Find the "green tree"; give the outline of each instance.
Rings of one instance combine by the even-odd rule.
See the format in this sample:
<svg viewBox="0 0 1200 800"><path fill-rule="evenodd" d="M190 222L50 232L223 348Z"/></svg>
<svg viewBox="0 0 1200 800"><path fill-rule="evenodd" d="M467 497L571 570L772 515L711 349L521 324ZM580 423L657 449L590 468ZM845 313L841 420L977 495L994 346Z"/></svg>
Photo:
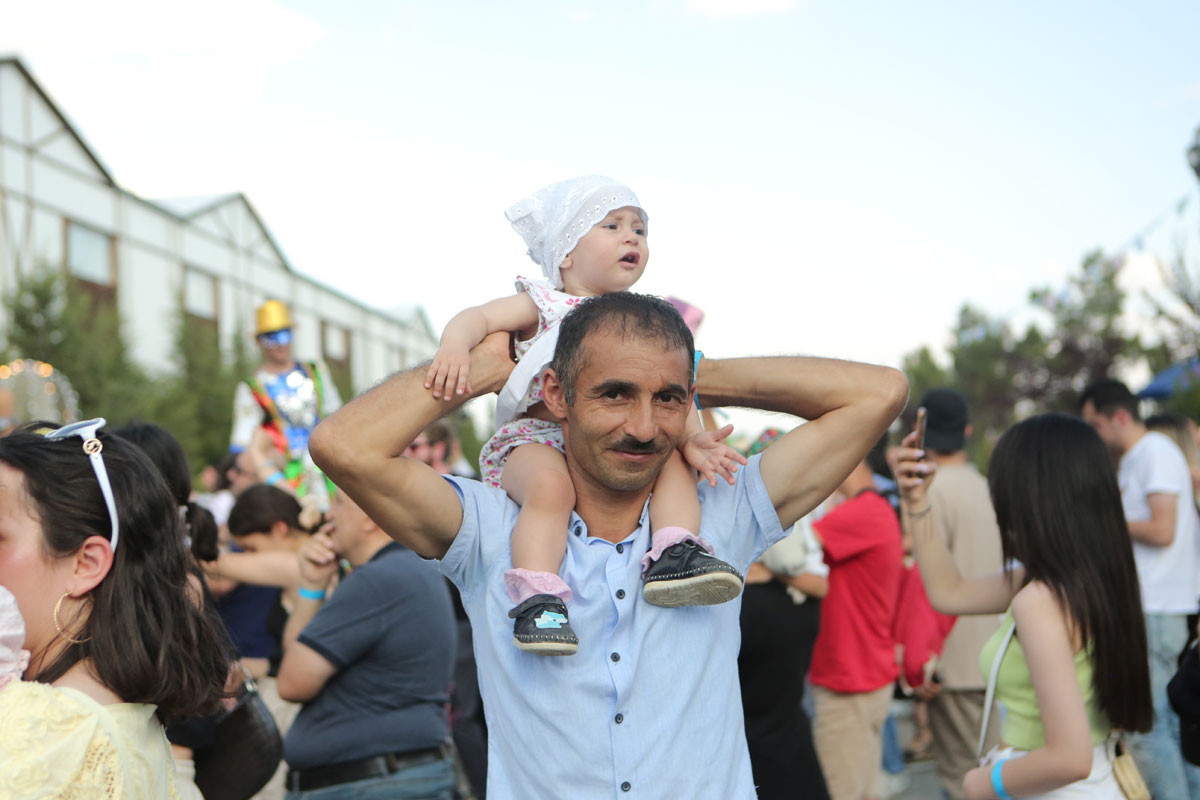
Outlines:
<svg viewBox="0 0 1200 800"><path fill-rule="evenodd" d="M914 402L918 401L928 390L949 385L950 379L947 370L938 364L932 352L928 346L924 346L904 356L902 368L909 380L910 396Z"/></svg>
<svg viewBox="0 0 1200 800"><path fill-rule="evenodd" d="M1122 317L1126 294L1116 283L1124 260L1104 257L1098 249L1085 257L1079 274L1070 277L1064 290L1055 292L1048 288L1039 288L1030 293L1030 302L1049 316L1050 323L1043 352L1044 363L1030 373L1029 395L1042 410L1075 411L1075 399L1087 383L1111 374L1115 369L1146 358L1147 350L1138 337L1125 332Z"/></svg>
<svg viewBox="0 0 1200 800"><path fill-rule="evenodd" d="M1077 394L1090 380L1109 374L1113 369L1155 356L1157 349L1145 347L1137 336L1126 333L1122 320L1125 294L1116 283L1122 263L1095 251L1084 257L1079 270L1059 291L1044 286L1030 291L1029 303L1037 318L1019 332L1006 322L966 303L960 310L948 344L949 366L943 370L925 347L907 355L904 364L909 374L914 405L932 380L961 391L969 404L973 433L968 449L980 465L985 463L996 440L1012 423L1029 414L1050 411L1074 411Z"/></svg>
<svg viewBox="0 0 1200 800"><path fill-rule="evenodd" d="M32 358L48 362L68 377L79 396L80 413L85 417L103 416L114 424L144 413L154 407L155 387L148 374L131 359L118 313L111 304L97 301L90 292L76 287L72 279L55 269L44 267L19 278L13 291L5 295L4 302L8 318L6 358Z"/></svg>
<svg viewBox="0 0 1200 800"><path fill-rule="evenodd" d="M79 395L80 413L85 417L104 416L113 427L135 420L158 424L177 436L195 471L227 454L232 420L232 400L237 382L252 371L244 340L236 336L229 356L224 355L215 325L187 315L180 303L173 330L173 370L153 377L132 361L115 308L96 301L91 293L75 286L70 278L53 269L43 269L20 278L14 291L3 299L8 317L6 359L24 357L47 361L66 375Z"/></svg>
<svg viewBox="0 0 1200 800"><path fill-rule="evenodd" d="M229 449L229 436L232 424L232 398L241 373L238 369L236 345L233 359L224 358L216 326L207 321L197 319L185 313L181 303L176 316L173 347L174 371L162 380L154 409L146 419L171 431L182 443L192 468L197 471L205 465L219 460Z"/></svg>

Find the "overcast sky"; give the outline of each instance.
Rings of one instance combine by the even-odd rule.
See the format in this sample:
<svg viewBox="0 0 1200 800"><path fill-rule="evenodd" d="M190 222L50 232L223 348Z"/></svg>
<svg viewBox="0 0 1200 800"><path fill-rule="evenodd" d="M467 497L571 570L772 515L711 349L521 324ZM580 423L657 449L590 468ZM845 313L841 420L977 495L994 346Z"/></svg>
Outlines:
<svg viewBox="0 0 1200 800"><path fill-rule="evenodd" d="M962 301L1018 317L1032 285L1059 284L1091 248L1123 249L1146 225L1198 186L1183 154L1200 122L1200 3L1116 3L798 2L794 0L647 0L643 2L349 2L226 0L181 4L141 0L41 3L0 0L0 52L21 56L123 186L150 199L244 190L297 269L379 307L422 303L438 331L457 309L510 292L515 274L538 274L501 212L547 182L585 173L604 173L632 185L649 211L652 258L639 290L682 296L708 313L697 342L710 355L806 352L900 365L901 354L925 343L940 347Z"/></svg>

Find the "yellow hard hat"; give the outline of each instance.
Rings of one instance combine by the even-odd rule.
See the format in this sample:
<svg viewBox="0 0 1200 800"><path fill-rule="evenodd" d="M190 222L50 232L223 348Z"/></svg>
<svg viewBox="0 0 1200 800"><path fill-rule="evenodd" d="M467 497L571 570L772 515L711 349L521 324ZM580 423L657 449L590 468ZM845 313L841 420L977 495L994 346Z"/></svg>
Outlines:
<svg viewBox="0 0 1200 800"><path fill-rule="evenodd" d="M288 307L281 301L272 299L267 301L257 309L256 320L256 336L292 327L292 323Z"/></svg>

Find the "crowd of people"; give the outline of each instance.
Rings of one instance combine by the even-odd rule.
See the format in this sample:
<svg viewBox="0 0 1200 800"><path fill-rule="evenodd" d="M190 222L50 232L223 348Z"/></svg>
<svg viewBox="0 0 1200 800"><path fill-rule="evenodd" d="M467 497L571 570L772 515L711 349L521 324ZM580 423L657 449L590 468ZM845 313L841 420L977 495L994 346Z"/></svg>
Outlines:
<svg viewBox="0 0 1200 800"><path fill-rule="evenodd" d="M1032 415L999 437L983 475L967 454L971 414L961 393L937 387L909 404L906 378L894 369L810 357L705 358L694 344L695 325L668 302L630 291L648 264L648 215L629 187L595 175L548 186L507 211L545 280L518 279L516 294L461 312L447 327L433 362L394 376L343 405L324 365L293 356L290 309L275 299L258 309L255 332L264 360L237 390L230 454L195 486L180 443L157 425L29 422L0 439L0 797L195 798L816 798L883 800L901 763L896 702L913 703L914 750L931 753L944 798L1132 797L1139 770L1155 799L1200 798L1196 616L1200 585L1199 463L1195 423L1167 414L1142 420L1139 401L1122 382L1104 378L1081 392L1077 414ZM469 398L497 394L496 431L475 466L465 461L448 414ZM713 411L727 405L757 408L805 420L786 432L771 428L740 453ZM920 408L915 426L897 422L906 407Z"/></svg>

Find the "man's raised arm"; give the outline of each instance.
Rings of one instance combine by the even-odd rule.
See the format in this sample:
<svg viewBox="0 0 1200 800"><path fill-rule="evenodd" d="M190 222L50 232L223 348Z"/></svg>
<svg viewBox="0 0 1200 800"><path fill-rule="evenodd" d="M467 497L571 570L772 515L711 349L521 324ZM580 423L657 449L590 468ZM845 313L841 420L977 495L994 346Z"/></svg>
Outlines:
<svg viewBox="0 0 1200 800"><path fill-rule="evenodd" d="M771 445L762 456L761 469L764 484L785 529L828 497L862 459L903 408L908 394L907 380L901 372L891 368L827 359L800 357L757 358L700 360L696 390L703 406L740 406L786 413L809 420Z"/></svg>
<svg viewBox="0 0 1200 800"><path fill-rule="evenodd" d="M435 399L424 385L426 364L394 376L350 402L317 426L308 442L312 458L325 474L357 503L376 524L398 542L427 557L442 557L453 541L462 521L462 508L454 488L429 466L403 455L409 444L431 423L469 398L464 394L449 402ZM490 335L471 352L471 384L477 396L501 389L514 365L509 357L509 333L503 332Z"/></svg>

